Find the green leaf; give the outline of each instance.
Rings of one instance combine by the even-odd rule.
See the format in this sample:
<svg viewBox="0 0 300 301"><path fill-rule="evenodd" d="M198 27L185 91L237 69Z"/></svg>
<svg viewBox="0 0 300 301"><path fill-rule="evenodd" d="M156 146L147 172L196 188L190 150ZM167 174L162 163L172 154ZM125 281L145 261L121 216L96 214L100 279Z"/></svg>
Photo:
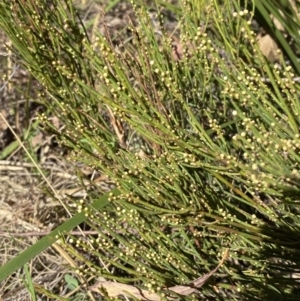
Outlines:
<svg viewBox="0 0 300 301"><path fill-rule="evenodd" d="M45 250L58 240L60 234L71 231L73 229L81 223L86 220L86 216L84 212L82 212L75 215L63 224L41 239L36 243L11 260L0 268L0 281L3 280L25 264ZM108 194L101 196L90 206L98 210L106 206L109 202L108 198ZM110 191L116 196L120 194L120 191L117 189Z"/></svg>
<svg viewBox="0 0 300 301"><path fill-rule="evenodd" d="M70 274L66 274L64 277L65 280L69 289L72 290L76 289L79 285L78 280L71 275Z"/></svg>
<svg viewBox="0 0 300 301"><path fill-rule="evenodd" d="M31 296L32 300L32 301L36 301L36 297L34 287L30 273L28 268L28 264L25 264L24 267L25 276L24 283Z"/></svg>

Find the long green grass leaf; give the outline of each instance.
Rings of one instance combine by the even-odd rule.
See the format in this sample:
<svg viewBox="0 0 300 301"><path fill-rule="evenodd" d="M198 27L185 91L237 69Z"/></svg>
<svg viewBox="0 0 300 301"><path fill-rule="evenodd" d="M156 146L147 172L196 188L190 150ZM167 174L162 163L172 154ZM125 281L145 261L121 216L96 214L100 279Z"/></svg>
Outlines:
<svg viewBox="0 0 300 301"><path fill-rule="evenodd" d="M45 250L58 240L60 235L63 233L69 232L81 223L86 220L86 216L84 212L82 212L77 214L71 218L63 224L41 239L36 243L11 260L0 268L0 281L3 280L25 264ZM109 202L108 197L108 193L95 201L91 206L92 207L98 210L106 206ZM120 194L119 189L115 189L111 192L116 196Z"/></svg>

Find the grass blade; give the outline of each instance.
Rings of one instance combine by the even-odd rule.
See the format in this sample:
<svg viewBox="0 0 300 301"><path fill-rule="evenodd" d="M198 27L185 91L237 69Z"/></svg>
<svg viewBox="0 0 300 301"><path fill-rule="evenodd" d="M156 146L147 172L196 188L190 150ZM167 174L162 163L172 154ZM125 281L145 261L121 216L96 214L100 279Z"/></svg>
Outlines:
<svg viewBox="0 0 300 301"><path fill-rule="evenodd" d="M84 212L82 212L75 215L63 224L41 239L36 243L11 260L0 268L0 281L4 280L8 276L18 269L23 266L36 256L38 255L49 247L59 239L59 235L65 232L69 232L81 223L87 218ZM96 209L100 209L106 206L109 202L108 197L108 193L95 201L91 206ZM115 189L110 192L116 196L120 194L119 189Z"/></svg>

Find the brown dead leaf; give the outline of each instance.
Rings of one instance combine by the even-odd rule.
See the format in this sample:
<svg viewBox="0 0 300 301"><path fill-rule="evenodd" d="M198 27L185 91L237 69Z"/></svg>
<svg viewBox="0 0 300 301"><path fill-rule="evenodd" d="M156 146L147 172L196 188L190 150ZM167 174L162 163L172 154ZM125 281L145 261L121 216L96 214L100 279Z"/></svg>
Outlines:
<svg viewBox="0 0 300 301"><path fill-rule="evenodd" d="M270 16L272 21L273 21L274 24L277 29L281 31L284 31L284 28L280 21L274 16L271 14ZM279 12L282 16L282 12L280 11Z"/></svg>
<svg viewBox="0 0 300 301"><path fill-rule="evenodd" d="M192 56L192 53L196 51L196 44L195 46L193 42L186 42L184 45L181 41L181 40L175 37L174 37L172 45L172 57L174 60L175 61L181 61L184 55L191 56Z"/></svg>
<svg viewBox="0 0 300 301"><path fill-rule="evenodd" d="M271 14L270 16L274 23L275 27L279 30L283 32L285 32L285 30L283 26L279 20L273 15ZM295 13L298 18L300 17L299 10L298 12L297 6L295 0L289 0L291 6ZM283 12L279 10L279 13L283 16L284 16Z"/></svg>
<svg viewBox="0 0 300 301"><path fill-rule="evenodd" d="M5 120L8 116L8 112L4 109L1 109L0 114L0 130L4 132L7 128L7 124L4 122L4 118Z"/></svg>
<svg viewBox="0 0 300 301"><path fill-rule="evenodd" d="M278 48L277 44L276 43L271 36L267 34L267 35L262 36L260 33L257 37L257 41L259 46L262 53L268 60L268 61L273 62L277 61L279 57Z"/></svg>
<svg viewBox="0 0 300 301"><path fill-rule="evenodd" d="M155 293L149 293L149 292L145 290L141 290L131 285L123 284L117 282L105 281L99 281L94 285L88 288L92 291L99 293L99 289L102 288L107 292L108 296L112 298L121 295L125 295L128 297L133 296L138 299L140 300L159 301L160 297Z"/></svg>
<svg viewBox="0 0 300 301"><path fill-rule="evenodd" d="M175 292L181 295L189 295L193 293L197 292L197 289L203 286L208 279L215 273L227 258L228 256L229 249L226 249L223 256L222 260L220 262L217 267L208 273L198 278L190 283L186 285L180 286L176 286L168 288L168 290Z"/></svg>
<svg viewBox="0 0 300 301"><path fill-rule="evenodd" d="M60 121L58 117L54 116L52 119L52 123L56 129L59 129L61 125L60 126Z"/></svg>
<svg viewBox="0 0 300 301"><path fill-rule="evenodd" d="M137 154L139 158L140 157L142 159L147 159L148 157L146 153L145 153L141 148Z"/></svg>
<svg viewBox="0 0 300 301"><path fill-rule="evenodd" d="M43 144L44 140L44 136L42 132L40 132L32 138L31 142L33 147L36 148L34 147L39 146Z"/></svg>
<svg viewBox="0 0 300 301"><path fill-rule="evenodd" d="M149 293L147 290L139 289L133 286L109 281L101 280L89 288L90 291L98 292L99 294L99 289L102 288L106 291L109 297L116 297L120 295L124 295L128 297L133 296L139 300L158 301L162 299L158 294L154 293ZM226 249L222 259L216 268L186 285L179 285L167 288L166 291L171 291L184 296L192 294L197 292L200 287L204 285L209 278L215 273L228 257L229 249ZM170 300L175 298L169 298Z"/></svg>
<svg viewBox="0 0 300 301"><path fill-rule="evenodd" d="M264 36L263 37L260 33L257 37L257 39L260 49L266 58L271 62L275 62L279 57L278 51L278 47L276 43L269 34ZM274 24L277 29L284 33L286 33L286 31L284 27L280 21L273 15L271 14L270 16L273 21ZM300 14L296 4L296 0L289 0L289 2L297 18L300 18ZM279 12L284 18L284 16L283 12L279 10ZM300 33L300 29L298 32Z"/></svg>

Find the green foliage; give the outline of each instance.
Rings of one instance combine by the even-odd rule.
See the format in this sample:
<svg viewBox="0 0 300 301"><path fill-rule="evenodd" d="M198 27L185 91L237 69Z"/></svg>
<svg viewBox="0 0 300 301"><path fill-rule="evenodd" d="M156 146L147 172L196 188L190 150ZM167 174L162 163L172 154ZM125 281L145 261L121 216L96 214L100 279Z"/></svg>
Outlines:
<svg viewBox="0 0 300 301"><path fill-rule="evenodd" d="M57 241L63 233L67 233L79 225L86 220L87 216L83 212L79 212L69 219L64 223L54 230L49 234L45 236L36 243L27 249L0 268L0 282L18 269L24 265L36 256L45 250ZM109 203L108 198L110 198L106 195L95 200L91 205L94 209L99 210L105 206ZM116 189L110 192L112 197L115 193L117 196L120 192Z"/></svg>
<svg viewBox="0 0 300 301"><path fill-rule="evenodd" d="M139 27L131 26L132 40L115 45L108 36L97 35L96 39L91 39L82 26L70 2L52 1L52 6L48 7L45 0L33 1L5 2L0 7L6 13L0 16L0 26L7 32L27 67L45 85L45 93L40 97L64 122L65 128L59 132L41 115L42 120L72 151L71 159L84 163L109 176L114 180L121 195L110 198L110 203L103 212L86 206L87 222L92 229L99 231L98 238L82 239L70 238L64 242L65 248L83 264L76 272L85 277L95 276L130 284L156 292L170 286L187 283L213 269L218 263L225 249L230 248L230 259L219 269L217 276L201 288L200 296L212 300L295 300L299 265L299 151L300 147L298 85L291 66L287 66L283 57L274 65L269 64L260 53L250 24L254 9L249 11L232 1L180 1L180 41L174 46L163 26L163 16L158 14L162 35L158 41L147 11L142 1L134 1L133 6L139 22ZM194 298L186 295L187 300Z"/></svg>
<svg viewBox="0 0 300 301"><path fill-rule="evenodd" d="M79 285L79 284L76 278L75 278L69 274L66 274L64 277L65 280L69 289L72 290L76 289Z"/></svg>
<svg viewBox="0 0 300 301"><path fill-rule="evenodd" d="M299 26L299 6L298 1L288 0L284 0L280 1L274 0L264 1L256 0L254 1L257 11L257 17L261 19L268 31L276 40L284 51L294 67L299 76L300 70L300 65L297 56L299 56L299 52L298 50L300 45ZM284 30L284 33L275 25L270 16L274 16ZM292 43L288 42L292 40Z"/></svg>
<svg viewBox="0 0 300 301"><path fill-rule="evenodd" d="M25 264L24 267L25 276L23 281L26 287L30 293L31 299L34 301L36 301L36 297L34 289L34 287L30 273L28 268L28 264Z"/></svg>

